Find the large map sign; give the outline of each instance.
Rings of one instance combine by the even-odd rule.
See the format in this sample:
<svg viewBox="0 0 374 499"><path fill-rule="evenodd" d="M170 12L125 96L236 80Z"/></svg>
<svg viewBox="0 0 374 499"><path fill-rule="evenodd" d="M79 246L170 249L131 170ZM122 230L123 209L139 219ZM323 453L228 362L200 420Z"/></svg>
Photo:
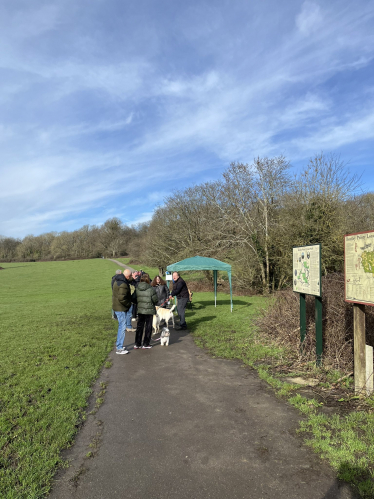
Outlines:
<svg viewBox="0 0 374 499"><path fill-rule="evenodd" d="M371 305L374 305L374 231L345 235L345 300L349 302Z"/></svg>
<svg viewBox="0 0 374 499"><path fill-rule="evenodd" d="M293 247L293 291L300 293L313 295L316 296L321 296L321 248L320 244L298 247Z"/></svg>

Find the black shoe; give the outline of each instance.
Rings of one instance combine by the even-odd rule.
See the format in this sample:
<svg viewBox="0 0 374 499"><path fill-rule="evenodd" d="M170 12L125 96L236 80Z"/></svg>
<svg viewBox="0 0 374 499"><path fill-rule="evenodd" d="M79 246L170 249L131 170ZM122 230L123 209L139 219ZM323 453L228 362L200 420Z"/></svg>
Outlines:
<svg viewBox="0 0 374 499"><path fill-rule="evenodd" d="M187 330L187 326L177 326L176 325L175 330Z"/></svg>

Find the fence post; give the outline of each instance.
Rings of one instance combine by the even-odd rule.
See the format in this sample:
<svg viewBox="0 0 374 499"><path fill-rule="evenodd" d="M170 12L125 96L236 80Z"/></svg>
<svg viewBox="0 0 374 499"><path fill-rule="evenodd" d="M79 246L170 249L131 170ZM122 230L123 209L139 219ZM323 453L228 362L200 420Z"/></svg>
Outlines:
<svg viewBox="0 0 374 499"><path fill-rule="evenodd" d="M357 394L364 395L366 388L366 366L365 331L365 305L355 303L353 306L354 318L354 373L355 393Z"/></svg>

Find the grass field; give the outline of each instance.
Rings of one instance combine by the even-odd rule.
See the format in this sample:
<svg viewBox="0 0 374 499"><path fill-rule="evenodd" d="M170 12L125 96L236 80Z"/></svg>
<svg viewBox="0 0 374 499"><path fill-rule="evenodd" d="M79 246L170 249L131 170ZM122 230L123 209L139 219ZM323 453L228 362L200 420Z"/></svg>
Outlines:
<svg viewBox="0 0 374 499"><path fill-rule="evenodd" d="M99 259L82 261L0 264L6 270L0 270L1 337L0 364L0 498L42 498L48 490L51 479L60 460L60 451L71 443L85 413L86 401L91 391L91 387L115 341L116 327L111 318L111 299L110 280L116 268L115 263Z"/></svg>

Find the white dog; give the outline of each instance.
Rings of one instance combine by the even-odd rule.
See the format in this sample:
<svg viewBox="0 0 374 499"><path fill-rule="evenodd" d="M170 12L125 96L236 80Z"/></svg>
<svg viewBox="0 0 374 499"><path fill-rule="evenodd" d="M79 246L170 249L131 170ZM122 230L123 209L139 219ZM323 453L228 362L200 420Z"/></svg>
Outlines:
<svg viewBox="0 0 374 499"><path fill-rule="evenodd" d="M160 319L159 315L156 312L156 315L153 315L153 317L152 326L154 331L153 331L152 335L159 333Z"/></svg>
<svg viewBox="0 0 374 499"><path fill-rule="evenodd" d="M175 328L173 310L175 309L175 305L173 305L171 309L162 308L156 306L157 314L158 318L159 316L159 321L164 320L165 320L166 326L167 328L168 326L169 320L172 319L173 328Z"/></svg>
<svg viewBox="0 0 374 499"><path fill-rule="evenodd" d="M161 338L160 342L161 346L168 346L169 344L170 332L168 328L166 327L164 327L161 332Z"/></svg>

